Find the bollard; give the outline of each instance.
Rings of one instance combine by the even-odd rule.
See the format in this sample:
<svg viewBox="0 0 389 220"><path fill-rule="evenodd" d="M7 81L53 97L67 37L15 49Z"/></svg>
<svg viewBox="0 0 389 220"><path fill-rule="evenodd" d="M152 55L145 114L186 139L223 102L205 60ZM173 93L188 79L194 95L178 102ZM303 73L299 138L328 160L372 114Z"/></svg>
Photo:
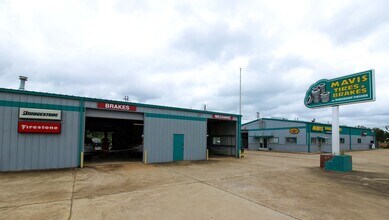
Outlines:
<svg viewBox="0 0 389 220"><path fill-rule="evenodd" d="M80 166L82 169L84 162L84 152L81 152L80 159Z"/></svg>

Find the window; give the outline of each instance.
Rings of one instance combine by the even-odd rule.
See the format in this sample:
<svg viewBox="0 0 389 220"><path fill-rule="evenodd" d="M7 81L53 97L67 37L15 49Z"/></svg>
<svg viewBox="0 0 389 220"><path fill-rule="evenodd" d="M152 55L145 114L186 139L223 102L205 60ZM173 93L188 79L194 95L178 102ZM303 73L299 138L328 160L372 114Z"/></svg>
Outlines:
<svg viewBox="0 0 389 220"><path fill-rule="evenodd" d="M277 137L272 137L274 138L269 138L269 144L278 144L279 142L279 138Z"/></svg>
<svg viewBox="0 0 389 220"><path fill-rule="evenodd" d="M316 137L312 137L311 139L311 143L314 144L318 143L317 142L317 138Z"/></svg>
<svg viewBox="0 0 389 220"><path fill-rule="evenodd" d="M345 138L340 138L340 143L343 144L345 143Z"/></svg>
<svg viewBox="0 0 389 220"><path fill-rule="evenodd" d="M295 137L286 137L286 143L295 143L293 144L297 143L297 138Z"/></svg>
<svg viewBox="0 0 389 220"><path fill-rule="evenodd" d="M318 143L321 144L325 144L326 143L326 139L321 137L318 138Z"/></svg>
<svg viewBox="0 0 389 220"><path fill-rule="evenodd" d="M221 138L219 137L213 137L213 145L220 145L221 143Z"/></svg>
<svg viewBox="0 0 389 220"><path fill-rule="evenodd" d="M358 144L362 143L361 142L361 138L358 138L357 141Z"/></svg>

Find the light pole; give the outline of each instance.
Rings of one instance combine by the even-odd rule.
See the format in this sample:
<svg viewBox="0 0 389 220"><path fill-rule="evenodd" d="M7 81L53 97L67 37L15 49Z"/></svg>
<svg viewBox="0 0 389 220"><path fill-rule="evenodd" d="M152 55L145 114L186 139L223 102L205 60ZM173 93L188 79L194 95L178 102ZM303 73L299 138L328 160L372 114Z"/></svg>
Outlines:
<svg viewBox="0 0 389 220"><path fill-rule="evenodd" d="M242 93L241 86L241 69L243 68L240 68L240 74L239 89L239 113L241 116L241 109L242 105L241 98L241 91Z"/></svg>

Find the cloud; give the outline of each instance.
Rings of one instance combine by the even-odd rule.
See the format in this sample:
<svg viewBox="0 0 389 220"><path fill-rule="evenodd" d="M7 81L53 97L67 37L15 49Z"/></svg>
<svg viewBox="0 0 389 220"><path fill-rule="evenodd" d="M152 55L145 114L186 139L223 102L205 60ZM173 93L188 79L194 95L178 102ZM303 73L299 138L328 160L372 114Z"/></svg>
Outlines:
<svg viewBox="0 0 389 220"><path fill-rule="evenodd" d="M172 47L186 51L188 53L193 53L197 56L209 61L227 60L231 59L236 55L247 55L250 53L253 43L252 36L244 30L230 30L227 24L220 23L222 24L215 24L199 27L192 27L187 29L182 32L172 46Z"/></svg>
<svg viewBox="0 0 389 220"><path fill-rule="evenodd" d="M387 14L387 9L388 3L384 0L378 0L373 3L366 1L352 1L345 7L341 10L337 12L334 16L329 19L327 23L323 25L324 31L338 44L347 44L355 41L359 41L369 36L373 32L378 30L383 25L387 24L389 20L389 16Z"/></svg>
<svg viewBox="0 0 389 220"><path fill-rule="evenodd" d="M18 75L26 75L30 78L26 86L29 90L122 100L126 94L132 101L199 109L206 103L209 110L235 113L239 112L239 68L242 68L242 110L244 122L255 119L257 111L266 117L279 117L326 122L331 120L331 109L308 110L303 103L304 94L310 85L323 78L329 79L374 68L376 72L377 90L377 101L365 104L345 106L341 108L341 123L350 125L383 126L389 118L385 110L389 107L386 98L388 93L389 49L387 42L389 30L389 17L386 13L386 1L311 1L257 1L253 2L219 1L197 1L193 2L173 1L133 1L115 0L111 1L3 1L0 7L0 87L19 88Z"/></svg>

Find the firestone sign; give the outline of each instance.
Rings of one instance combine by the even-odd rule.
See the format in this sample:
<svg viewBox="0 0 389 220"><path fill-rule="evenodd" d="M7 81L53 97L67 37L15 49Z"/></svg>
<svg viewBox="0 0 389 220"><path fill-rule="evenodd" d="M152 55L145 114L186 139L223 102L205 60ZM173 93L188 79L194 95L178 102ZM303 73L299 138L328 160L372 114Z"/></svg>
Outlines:
<svg viewBox="0 0 389 220"><path fill-rule="evenodd" d="M375 101L375 93L374 70L367 70L369 71L362 72L333 79L328 80L326 79L320 80L311 86L307 92L305 97L304 104L309 108L315 108L329 106L333 106L363 102Z"/></svg>
<svg viewBox="0 0 389 220"><path fill-rule="evenodd" d="M136 111L137 109L137 107L135 106L119 104L106 103L100 102L98 104L97 102L97 107L101 109L117 110L120 111Z"/></svg>
<svg viewBox="0 0 389 220"><path fill-rule="evenodd" d="M18 124L18 132L21 133L36 133L55 134L59 134L61 131L61 123L57 122L37 122L23 121L19 121Z"/></svg>

